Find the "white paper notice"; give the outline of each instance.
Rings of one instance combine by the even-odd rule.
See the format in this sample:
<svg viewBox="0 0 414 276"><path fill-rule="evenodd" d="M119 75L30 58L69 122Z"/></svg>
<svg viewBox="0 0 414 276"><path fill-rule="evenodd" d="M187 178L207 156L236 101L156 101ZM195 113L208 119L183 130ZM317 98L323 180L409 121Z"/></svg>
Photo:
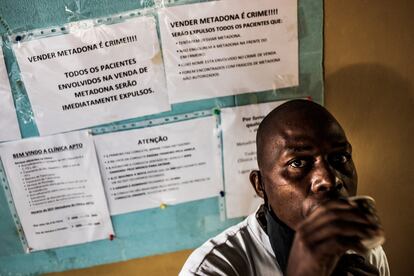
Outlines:
<svg viewBox="0 0 414 276"><path fill-rule="evenodd" d="M29 247L28 252L82 243L107 238L114 233L110 219L92 137L87 131L78 132L45 137L41 137L0 144L0 154L6 173L16 209L20 219Z"/></svg>
<svg viewBox="0 0 414 276"><path fill-rule="evenodd" d="M298 43L297 20L297 1L267 0L226 0L164 8L159 11L160 28L164 54L168 89L171 102L181 102L282 88L298 85Z"/></svg>
<svg viewBox="0 0 414 276"><path fill-rule="evenodd" d="M0 142L5 141L16 140L21 138L16 113L13 102L10 85L8 80L7 73L2 50L0 46L0 130ZM1 39L0 40L0 45L2 44Z"/></svg>
<svg viewBox="0 0 414 276"><path fill-rule="evenodd" d="M228 218L246 216L252 213L263 200L255 194L254 190L249 181L249 175L251 171L258 168L256 150L256 135L258 126L265 116L276 107L284 102L272 102L269 103L222 109L221 115L222 119L223 145L224 168L226 211Z"/></svg>
<svg viewBox="0 0 414 276"><path fill-rule="evenodd" d="M143 129L102 135L94 137L107 194L111 214L118 214L150 208L159 207L163 204L174 204L211 197L218 196L222 186L219 144L216 129L216 122L214 117L202 118Z"/></svg>
<svg viewBox="0 0 414 276"><path fill-rule="evenodd" d="M38 128L42 135L67 131L165 111L170 109L165 82L163 64L156 30L155 19L151 17L142 17L129 20L125 22L111 25L101 25L93 28L72 30L69 34L29 41L13 45L23 78L35 115Z"/></svg>

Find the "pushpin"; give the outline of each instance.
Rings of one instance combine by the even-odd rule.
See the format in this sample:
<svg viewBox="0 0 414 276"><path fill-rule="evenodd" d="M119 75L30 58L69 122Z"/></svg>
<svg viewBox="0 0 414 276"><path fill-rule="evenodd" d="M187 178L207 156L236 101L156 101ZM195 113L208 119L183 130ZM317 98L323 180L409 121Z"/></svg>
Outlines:
<svg viewBox="0 0 414 276"><path fill-rule="evenodd" d="M110 242L111 241L114 240L115 236L114 234L110 234L109 237Z"/></svg>
<svg viewBox="0 0 414 276"><path fill-rule="evenodd" d="M221 112L219 108L214 108L213 110L213 114L216 115L220 115Z"/></svg>
<svg viewBox="0 0 414 276"><path fill-rule="evenodd" d="M223 197L225 196L225 192L224 191L220 191L220 196Z"/></svg>
<svg viewBox="0 0 414 276"><path fill-rule="evenodd" d="M161 209L166 209L167 207L167 205L163 203L161 203L160 208Z"/></svg>

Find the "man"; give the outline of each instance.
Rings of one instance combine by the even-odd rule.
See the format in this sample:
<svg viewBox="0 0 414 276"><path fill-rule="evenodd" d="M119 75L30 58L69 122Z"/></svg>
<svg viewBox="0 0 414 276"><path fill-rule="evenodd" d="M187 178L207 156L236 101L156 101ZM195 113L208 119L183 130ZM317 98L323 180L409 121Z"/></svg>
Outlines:
<svg viewBox="0 0 414 276"><path fill-rule="evenodd" d="M383 235L383 230L373 210L364 209L346 198L356 195L357 183L357 175L351 156L351 147L341 126L327 110L318 104L304 100L294 100L281 105L267 115L260 125L257 134L257 153L259 170L251 172L250 180L257 194L264 199L264 205L242 222L210 240L191 254L179 275L355 275L389 275L388 263L381 247L370 250L364 246L364 242Z"/></svg>

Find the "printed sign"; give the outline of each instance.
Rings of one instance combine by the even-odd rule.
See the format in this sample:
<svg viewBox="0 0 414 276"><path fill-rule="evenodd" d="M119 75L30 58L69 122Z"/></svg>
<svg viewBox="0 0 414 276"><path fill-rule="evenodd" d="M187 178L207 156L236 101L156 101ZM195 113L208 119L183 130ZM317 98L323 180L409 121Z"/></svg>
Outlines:
<svg viewBox="0 0 414 276"><path fill-rule="evenodd" d="M107 194L111 214L118 214L150 208L159 207L164 204L174 204L217 196L222 188L220 154L216 126L216 121L213 116L197 119L130 131L102 135L94 137Z"/></svg>
<svg viewBox="0 0 414 276"><path fill-rule="evenodd" d="M257 161L256 142L256 135L259 124L267 114L284 102L272 102L256 105L252 105L222 109L221 116L223 139L224 179L225 177L226 203L227 218L246 216L252 213L263 201L262 199L257 196L249 180L249 175L252 170L258 169Z"/></svg>
<svg viewBox="0 0 414 276"><path fill-rule="evenodd" d="M28 245L28 252L82 243L107 238L114 234L111 222L101 179L92 136L85 131L45 137L40 137L5 143L0 145L0 154L5 170L14 202Z"/></svg>
<svg viewBox="0 0 414 276"><path fill-rule="evenodd" d="M11 90L8 78L2 50L1 47L2 42L0 37L0 130L0 142L5 141L16 140L21 138L16 113L14 106L12 97Z"/></svg>
<svg viewBox="0 0 414 276"><path fill-rule="evenodd" d="M253 92L270 90L298 85L298 43L297 20L297 1L267 0L227 0L201 3L164 8L159 11L160 28L170 101L174 103Z"/></svg>
<svg viewBox="0 0 414 276"><path fill-rule="evenodd" d="M71 30L69 34L51 37L14 44L13 46L33 109L40 134L44 135L78 129L125 119L166 111L170 108L164 80L164 72L154 17L140 17L116 24L110 25L102 25L87 29L81 29Z"/></svg>

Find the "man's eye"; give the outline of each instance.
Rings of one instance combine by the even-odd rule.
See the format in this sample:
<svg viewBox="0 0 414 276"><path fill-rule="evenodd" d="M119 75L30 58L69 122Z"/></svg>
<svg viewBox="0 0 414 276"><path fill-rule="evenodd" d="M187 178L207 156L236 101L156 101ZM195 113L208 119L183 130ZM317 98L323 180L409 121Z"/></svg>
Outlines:
<svg viewBox="0 0 414 276"><path fill-rule="evenodd" d="M335 163L340 164L344 164L350 160L351 159L351 155L348 153L340 153L342 154L337 154L332 157L332 161Z"/></svg>
<svg viewBox="0 0 414 276"><path fill-rule="evenodd" d="M304 168L308 163L308 161L304 159L296 159L289 162L289 166L293 167L294 168Z"/></svg>

